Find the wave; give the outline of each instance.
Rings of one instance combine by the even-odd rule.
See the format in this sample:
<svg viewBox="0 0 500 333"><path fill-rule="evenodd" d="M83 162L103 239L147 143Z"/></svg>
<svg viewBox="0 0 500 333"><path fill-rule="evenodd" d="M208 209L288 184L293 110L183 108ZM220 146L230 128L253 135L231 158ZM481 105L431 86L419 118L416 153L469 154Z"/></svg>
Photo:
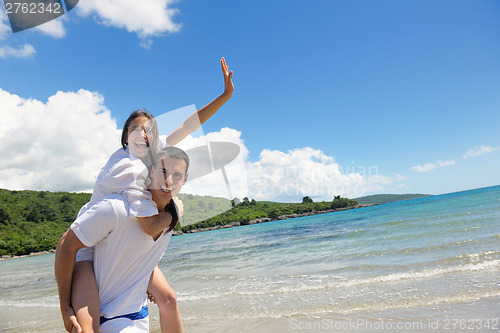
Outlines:
<svg viewBox="0 0 500 333"><path fill-rule="evenodd" d="M358 279L343 283L345 287L349 287L367 284L374 284L392 282L397 282L407 280L421 279L430 278L443 275L461 272L473 272L487 270L496 270L500 269L500 260L494 260L478 263L471 263L463 265L443 268L438 268L413 272L396 273L376 276L370 278Z"/></svg>
<svg viewBox="0 0 500 333"><path fill-rule="evenodd" d="M453 274L460 273L494 271L500 270L500 259L481 262L470 263L462 265L447 267L439 267L432 269L426 269L419 271L412 271L379 275L363 278L354 278L347 280L343 277L327 275L311 275L281 276L252 278L241 280L234 286L229 289L223 289L219 290L209 289L204 290L196 294L178 292L179 301L194 301L223 298L237 295L240 296L255 296L273 294L283 294L304 293L325 290L340 290L358 287L368 285L379 285L428 279ZM477 254L469 254L471 258Z"/></svg>
<svg viewBox="0 0 500 333"><path fill-rule="evenodd" d="M4 307L27 308L59 308L59 301L57 297L56 296L54 300L7 300L1 299L0 302L0 307Z"/></svg>
<svg viewBox="0 0 500 333"><path fill-rule="evenodd" d="M467 239L459 240L452 242L430 246L426 246L424 243L422 247L407 247L399 249L393 248L389 248L382 250L361 251L347 254L350 259L372 257L377 257L386 255L390 255L394 256L399 255L406 255L410 254L415 255L421 253L436 253L440 251L451 249L455 249L458 247L477 245L484 244L491 241L494 245L497 241L498 235L493 236L476 238L474 239ZM363 250L365 248L359 248L359 250ZM406 239L404 236L400 239Z"/></svg>
<svg viewBox="0 0 500 333"><path fill-rule="evenodd" d="M384 311L405 308L410 308L432 306L447 304L470 302L485 298L496 297L500 297L500 290L493 291L447 296L440 296L428 298L411 300L409 301L406 299L399 301L383 302L372 304L365 304L361 307L343 310L343 313L363 312L372 311ZM325 313L331 312L327 310L323 312Z"/></svg>
<svg viewBox="0 0 500 333"><path fill-rule="evenodd" d="M414 300L410 300L406 299L398 301L366 303L362 304L336 308L314 305L298 309L293 305L294 309L280 309L278 310L256 309L252 311L244 311L236 313L232 312L224 312L218 311L214 313L197 313L193 315L184 315L183 320L189 321L193 320L197 321L204 320L210 321L217 320L241 320L264 319L284 319L296 317L319 318L330 315L335 315L340 316L357 313L387 311L393 310L413 308L421 308L431 306L447 305L459 303L474 302L482 299L500 297L500 290L490 292L482 292L448 296L441 296L430 298Z"/></svg>

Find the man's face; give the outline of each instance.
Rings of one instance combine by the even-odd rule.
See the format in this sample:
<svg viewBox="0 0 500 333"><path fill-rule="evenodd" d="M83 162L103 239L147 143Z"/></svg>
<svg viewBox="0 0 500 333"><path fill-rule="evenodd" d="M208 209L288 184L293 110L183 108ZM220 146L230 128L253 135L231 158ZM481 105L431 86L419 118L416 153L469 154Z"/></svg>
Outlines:
<svg viewBox="0 0 500 333"><path fill-rule="evenodd" d="M152 181L149 187L151 193L154 201L155 201L159 209L162 209L171 199L177 195L187 180L186 163L183 159L172 158L164 156L161 160L158 161L151 171L151 177Z"/></svg>

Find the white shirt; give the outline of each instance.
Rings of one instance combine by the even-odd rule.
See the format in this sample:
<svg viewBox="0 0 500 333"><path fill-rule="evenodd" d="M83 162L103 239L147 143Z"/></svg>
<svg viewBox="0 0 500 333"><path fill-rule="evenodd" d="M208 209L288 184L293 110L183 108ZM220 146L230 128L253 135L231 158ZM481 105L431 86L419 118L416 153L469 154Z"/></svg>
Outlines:
<svg viewBox="0 0 500 333"><path fill-rule="evenodd" d="M141 217L145 217L157 215L158 211L156 205L152 200L151 194L147 189L148 170L142 161L131 153L128 148L125 149L121 148L113 153L96 178L96 183L90 201L80 210L79 215L83 213L93 205L107 197L113 194L122 193L130 203L129 210L130 216Z"/></svg>
<svg viewBox="0 0 500 333"><path fill-rule="evenodd" d="M79 215L98 202L111 195L119 193L123 193L130 203L129 214L136 217L147 217L157 215L158 211L156 205L152 200L151 193L147 190L148 180L148 170L144 163L138 158L127 148L120 148L114 153L110 157L107 162L101 169L96 179L96 183L90 201L80 209ZM169 146L166 140L166 136L160 136L159 141L158 149L162 149Z"/></svg>
<svg viewBox="0 0 500 333"><path fill-rule="evenodd" d="M79 210L78 217L95 204L107 197L119 193L123 194L130 203L128 212L131 217L146 217L153 216L158 214L158 210L147 188L148 180L148 170L144 163L127 149L120 148L114 153L111 156L101 170L96 179L96 183L90 201ZM77 257L77 261L93 260L93 249L89 248L84 248L79 251ZM162 149L169 146L166 140L166 136L160 136L158 149Z"/></svg>
<svg viewBox="0 0 500 333"><path fill-rule="evenodd" d="M128 215L129 204L123 195L113 195L96 203L78 217L71 227L81 242L86 246L95 246L94 267L99 293L101 316L108 318L138 312L147 302L147 289L151 273L158 263L167 247L172 233L165 232L155 241L143 231L137 219Z"/></svg>

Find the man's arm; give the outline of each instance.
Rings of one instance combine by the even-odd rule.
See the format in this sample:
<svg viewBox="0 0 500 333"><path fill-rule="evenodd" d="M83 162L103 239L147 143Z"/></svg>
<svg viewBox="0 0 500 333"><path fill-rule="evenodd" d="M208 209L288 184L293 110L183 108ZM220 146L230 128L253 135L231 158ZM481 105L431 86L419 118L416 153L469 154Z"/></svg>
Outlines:
<svg viewBox="0 0 500 333"><path fill-rule="evenodd" d="M73 272L76 255L79 249L86 247L78 238L72 230L68 229L65 234L61 238L57 246L55 257L55 275L58 287L61 312L66 330L72 333L72 326L79 332L83 331L77 321L74 311L71 305L71 289Z"/></svg>
<svg viewBox="0 0 500 333"><path fill-rule="evenodd" d="M188 135L195 131L199 126L203 124L221 108L231 97L234 91L234 87L232 81L233 72L229 70L224 58L221 59L221 68L223 73L224 83L224 93L210 103L200 109L187 118L182 125L167 136L166 140L169 146L174 146L181 141Z"/></svg>

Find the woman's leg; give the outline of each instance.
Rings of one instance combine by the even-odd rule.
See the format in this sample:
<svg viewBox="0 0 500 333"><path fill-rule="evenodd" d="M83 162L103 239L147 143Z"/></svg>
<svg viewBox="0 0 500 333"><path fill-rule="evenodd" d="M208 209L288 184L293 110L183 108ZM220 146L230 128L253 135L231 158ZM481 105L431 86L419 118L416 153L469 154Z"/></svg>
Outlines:
<svg viewBox="0 0 500 333"><path fill-rule="evenodd" d="M95 333L99 332L100 316L100 310L99 295L92 261L80 261L75 263L73 274L72 289L71 299L73 308L75 312L78 322L81 326L84 333Z"/></svg>
<svg viewBox="0 0 500 333"><path fill-rule="evenodd" d="M148 293L153 295L155 301L159 308L160 316L160 324L162 333L182 333L183 329L181 316L177 304L177 300L175 292L170 286L158 266L157 266L152 273L150 279L148 289Z"/></svg>

